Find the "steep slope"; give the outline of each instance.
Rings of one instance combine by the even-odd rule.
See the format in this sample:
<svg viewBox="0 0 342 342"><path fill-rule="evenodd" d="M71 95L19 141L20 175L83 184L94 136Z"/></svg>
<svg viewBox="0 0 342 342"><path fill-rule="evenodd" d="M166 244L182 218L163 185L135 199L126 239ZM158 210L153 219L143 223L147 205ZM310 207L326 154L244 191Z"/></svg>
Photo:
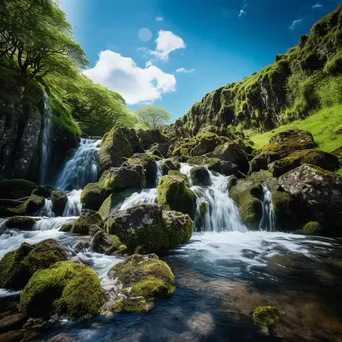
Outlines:
<svg viewBox="0 0 342 342"><path fill-rule="evenodd" d="M306 117L316 110L342 101L342 4L335 11L318 21L312 28L309 36L305 35L301 37L298 46L289 49L286 54L277 55L274 64L270 65L239 82L226 85L208 94L199 102L195 103L187 114L182 118L176 121L175 126L184 129L191 134L196 134L202 125L216 125L225 129L235 125L239 129L254 128L263 131L271 129L287 122Z"/></svg>

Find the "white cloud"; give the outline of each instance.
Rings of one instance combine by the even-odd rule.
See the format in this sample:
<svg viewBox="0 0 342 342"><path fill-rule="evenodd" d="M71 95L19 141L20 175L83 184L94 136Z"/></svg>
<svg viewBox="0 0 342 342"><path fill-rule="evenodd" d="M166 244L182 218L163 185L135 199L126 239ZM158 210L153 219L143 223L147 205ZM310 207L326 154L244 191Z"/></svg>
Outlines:
<svg viewBox="0 0 342 342"><path fill-rule="evenodd" d="M297 19L296 21L295 19L289 27L290 30L294 30L302 21L302 19Z"/></svg>
<svg viewBox="0 0 342 342"><path fill-rule="evenodd" d="M157 22L158 20L159 22L164 20L164 17L162 16L158 16L155 18Z"/></svg>
<svg viewBox="0 0 342 342"><path fill-rule="evenodd" d="M155 100L160 99L162 94L175 91L176 81L174 75L165 73L160 69L150 64L145 68L140 68L130 57L124 57L117 53L110 50L100 51L99 59L94 67L85 71L84 74L94 81L108 87L108 88L121 94L129 105L145 102L152 102Z"/></svg>
<svg viewBox="0 0 342 342"><path fill-rule="evenodd" d="M321 8L322 6L322 4L318 3L317 3L313 5L312 8L313 9Z"/></svg>
<svg viewBox="0 0 342 342"><path fill-rule="evenodd" d="M147 68L153 65L152 62L153 61L149 61L145 63L145 67Z"/></svg>
<svg viewBox="0 0 342 342"><path fill-rule="evenodd" d="M191 73L195 71L195 69L186 69L182 67L183 68L180 68L176 69L176 72L181 73Z"/></svg>
<svg viewBox="0 0 342 342"><path fill-rule="evenodd" d="M140 48L140 50L142 50L155 57L160 60L167 61L170 53L178 49L184 49L186 46L184 40L180 37L174 34L173 32L160 30L158 33L158 37L156 40L156 50L149 50L145 48Z"/></svg>
<svg viewBox="0 0 342 342"><path fill-rule="evenodd" d="M241 10L240 11L238 16L241 17L244 15L248 15L247 14L245 10L248 4L245 4Z"/></svg>

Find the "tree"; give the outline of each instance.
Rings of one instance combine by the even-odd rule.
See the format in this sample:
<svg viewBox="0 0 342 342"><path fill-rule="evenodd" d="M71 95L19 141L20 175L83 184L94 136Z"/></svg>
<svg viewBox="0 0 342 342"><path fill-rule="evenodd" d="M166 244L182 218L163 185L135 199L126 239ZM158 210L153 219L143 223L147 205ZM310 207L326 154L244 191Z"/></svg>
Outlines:
<svg viewBox="0 0 342 342"><path fill-rule="evenodd" d="M164 108L151 105L148 105L144 107L137 110L136 113L138 121L144 128L150 129L154 129L158 128L158 127L166 124L170 121L171 117L171 114L164 109Z"/></svg>
<svg viewBox="0 0 342 342"><path fill-rule="evenodd" d="M44 77L50 73L57 73L61 75L73 74L76 75L79 69L85 67L88 63L86 56L79 44L75 42L73 38L71 25L67 22L65 14L54 0L6 0L0 2L0 57L7 57L16 63L20 71L21 81L24 84L34 78L39 79Z"/></svg>

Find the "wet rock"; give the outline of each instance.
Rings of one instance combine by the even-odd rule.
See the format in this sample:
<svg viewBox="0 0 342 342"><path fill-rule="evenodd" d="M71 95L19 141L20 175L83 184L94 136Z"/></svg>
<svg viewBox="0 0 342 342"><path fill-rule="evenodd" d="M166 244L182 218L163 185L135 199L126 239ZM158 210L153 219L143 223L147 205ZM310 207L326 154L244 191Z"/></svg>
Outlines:
<svg viewBox="0 0 342 342"><path fill-rule="evenodd" d="M6 228L13 229L13 228L21 230L31 230L35 224L37 222L41 219L37 218L20 216L15 216L8 219L4 222L4 226L5 224Z"/></svg>
<svg viewBox="0 0 342 342"><path fill-rule="evenodd" d="M163 175L167 175L170 170L173 170L178 171L180 167L180 164L177 162L171 159L166 159L160 164L160 168L162 172Z"/></svg>
<svg viewBox="0 0 342 342"><path fill-rule="evenodd" d="M80 217L74 222L72 228L71 232L73 233L87 235L89 234L90 227L93 225L97 225L101 227L103 226L103 221L101 217L97 212L86 209L82 211Z"/></svg>
<svg viewBox="0 0 342 342"><path fill-rule="evenodd" d="M108 255L112 255L116 253L125 253L127 249L127 247L121 243L120 239L115 235L112 235L108 234L101 230L98 230L94 235L91 240L91 249L95 252L104 254Z"/></svg>
<svg viewBox="0 0 342 342"><path fill-rule="evenodd" d="M205 166L196 166L191 169L190 174L192 181L194 185L204 186L208 186L211 185L211 182L209 173Z"/></svg>
<svg viewBox="0 0 342 342"><path fill-rule="evenodd" d="M86 187L82 190L80 201L81 199L82 207L85 209L96 210L94 211L99 210L99 209L104 201L107 197L108 196L108 192L107 190L102 188L99 183L90 183L86 185Z"/></svg>
<svg viewBox="0 0 342 342"><path fill-rule="evenodd" d="M74 338L66 333L60 333L56 335L47 340L47 342L77 342L80 340Z"/></svg>
<svg viewBox="0 0 342 342"><path fill-rule="evenodd" d="M52 193L51 199L52 203L52 210L56 216L62 216L67 202L68 200L67 195L63 192L58 190L54 190Z"/></svg>
<svg viewBox="0 0 342 342"><path fill-rule="evenodd" d="M5 317L0 320L0 334L11 330L16 330L21 328L28 318L26 314L22 313L18 313L13 315L7 316Z"/></svg>
<svg viewBox="0 0 342 342"><path fill-rule="evenodd" d="M78 240L72 247L73 251L76 253L83 252L90 248L90 243L88 241L84 240Z"/></svg>
<svg viewBox="0 0 342 342"><path fill-rule="evenodd" d="M50 198L52 194L52 192L51 188L42 186L38 186L38 188L34 190L33 190L32 194L46 198Z"/></svg>
<svg viewBox="0 0 342 342"><path fill-rule="evenodd" d="M18 342L22 341L22 332L18 331L8 331L8 332L1 334L0 335L0 341L9 342Z"/></svg>
<svg viewBox="0 0 342 342"><path fill-rule="evenodd" d="M254 324L261 326L269 326L274 324L279 321L280 317L280 313L278 309L274 306L268 305L269 306L264 306L256 308L253 313L252 316Z"/></svg>
<svg viewBox="0 0 342 342"><path fill-rule="evenodd" d="M17 290L23 289L32 275L38 270L46 268L55 263L67 259L67 255L63 248L55 240L49 239L33 245L24 242L17 250L7 253L0 261L0 287Z"/></svg>

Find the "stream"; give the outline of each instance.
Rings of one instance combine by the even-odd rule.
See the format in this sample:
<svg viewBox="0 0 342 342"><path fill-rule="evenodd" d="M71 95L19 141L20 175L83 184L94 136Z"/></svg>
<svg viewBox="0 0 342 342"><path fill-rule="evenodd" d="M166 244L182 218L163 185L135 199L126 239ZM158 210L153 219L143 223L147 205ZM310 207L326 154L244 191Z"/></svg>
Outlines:
<svg viewBox="0 0 342 342"><path fill-rule="evenodd" d="M206 187L190 185L196 195L198 211L201 203L206 202L209 209L190 241L186 244L161 256L169 264L175 275L177 289L171 298L156 301L154 309L146 313L121 314L108 318L100 317L80 322L62 321L50 321L37 340L45 341L61 332L78 341L99 341L145 342L166 341L170 342L195 341L342 341L341 303L342 269L342 244L337 240L276 232L276 219L273 211L270 191L264 185L263 216L260 223L260 231L251 232L244 226L236 206L228 194L227 187L228 178L218 174L210 174L211 185ZM59 175L56 187L69 192L67 204L62 217L52 217L51 204L48 199L43 209L36 214L42 218L35 225L33 231L10 230L0 236L0 258L9 251L16 249L24 242L35 243L51 237L56 240L67 250L70 259L81 261L96 271L101 278L122 258L95 253L79 246L80 237L58 231L61 226L76 219L81 211L80 194L86 184L96 181L100 173L96 157L101 140L82 139L79 147ZM251 314L256 307L269 304L277 306L281 313L282 325L275 327L277 338L273 338L274 332L256 329L251 320ZM144 203L154 204L157 196L157 187L133 193L112 210L122 210ZM18 294L0 288L0 300ZM180 165L182 173L189 175L191 166L184 163ZM157 181L161 174L158 163Z"/></svg>

